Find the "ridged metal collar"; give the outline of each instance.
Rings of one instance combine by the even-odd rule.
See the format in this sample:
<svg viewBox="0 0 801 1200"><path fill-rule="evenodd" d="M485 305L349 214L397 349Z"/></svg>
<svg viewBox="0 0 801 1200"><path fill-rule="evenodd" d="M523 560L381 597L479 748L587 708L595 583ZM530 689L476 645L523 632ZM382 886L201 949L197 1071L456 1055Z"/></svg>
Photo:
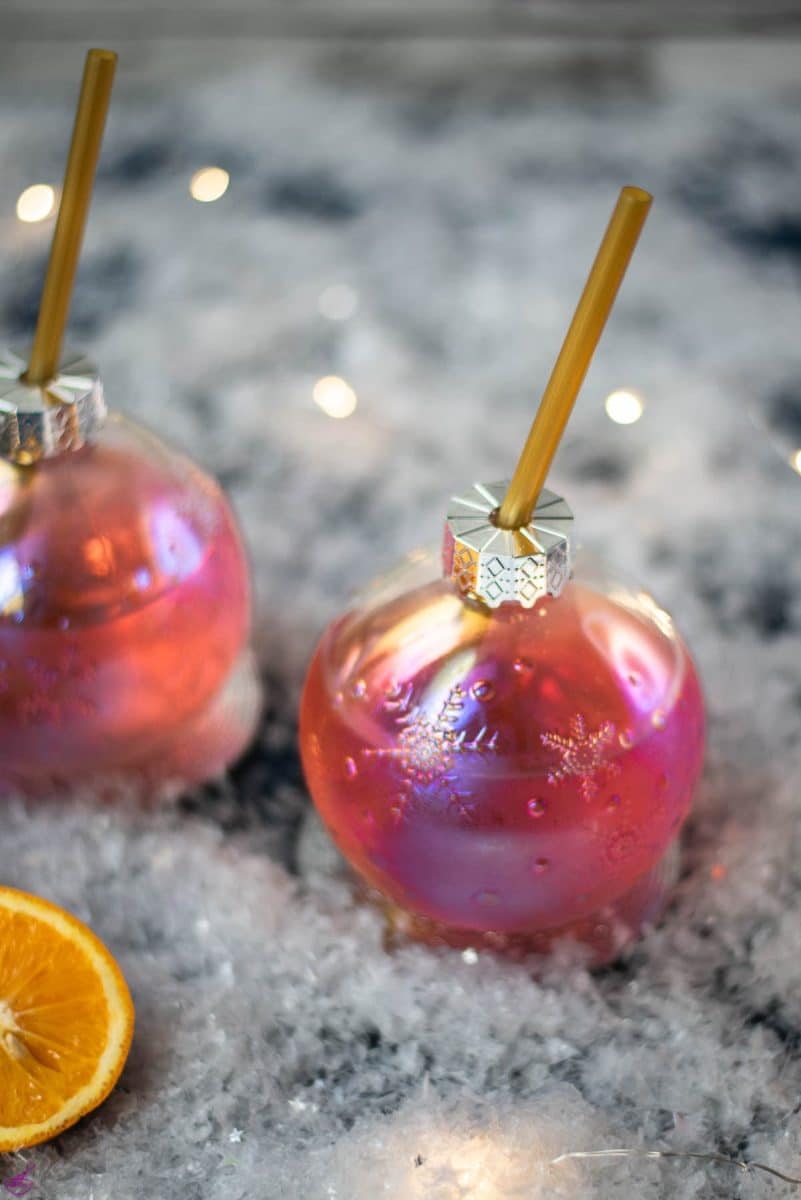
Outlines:
<svg viewBox="0 0 801 1200"><path fill-rule="evenodd" d="M30 465L40 460L78 449L93 438L105 421L106 411L102 383L95 365L83 355L65 351L54 379L45 386L27 384L20 378L26 367L26 358L15 351L0 349L0 458L19 465Z"/></svg>
<svg viewBox="0 0 801 1200"><path fill-rule="evenodd" d="M508 481L490 484L475 483L468 493L452 498L446 519L443 550L444 574L453 580L463 595L476 597L492 608L508 602L529 608L544 595L558 596L572 573L572 512L563 498L544 488L529 524L518 530L503 530L496 525L494 518L508 489Z"/></svg>

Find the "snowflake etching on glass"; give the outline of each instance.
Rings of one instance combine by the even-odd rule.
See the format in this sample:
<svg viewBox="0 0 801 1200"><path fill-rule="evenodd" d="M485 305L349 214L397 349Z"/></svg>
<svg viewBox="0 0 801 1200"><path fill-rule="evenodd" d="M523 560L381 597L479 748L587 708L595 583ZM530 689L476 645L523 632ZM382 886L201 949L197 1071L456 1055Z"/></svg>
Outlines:
<svg viewBox="0 0 801 1200"><path fill-rule="evenodd" d="M463 716L468 693L461 684L454 685L448 692L440 708L433 717L414 701L414 689L411 681L404 684L392 684L385 694L382 706L384 711L393 714L400 729L396 745L377 749L372 748L361 751L365 757L391 757L397 765L400 778L400 788L391 811L396 820L400 820L420 789L445 794L449 811L463 821L470 821L472 812L469 794L457 790L454 770L457 758L463 755L491 756L497 752L498 735L483 724L473 732L457 728Z"/></svg>
<svg viewBox="0 0 801 1200"><path fill-rule="evenodd" d="M590 730L585 719L580 713L570 719L567 736L556 732L545 732L540 735L541 744L557 753L560 759L558 766L552 767L547 776L549 783L556 784L572 776L578 777L580 794L585 801L590 801L597 795L602 782L618 773L620 767L609 758L617 740L616 727L611 721L603 721L596 730Z"/></svg>

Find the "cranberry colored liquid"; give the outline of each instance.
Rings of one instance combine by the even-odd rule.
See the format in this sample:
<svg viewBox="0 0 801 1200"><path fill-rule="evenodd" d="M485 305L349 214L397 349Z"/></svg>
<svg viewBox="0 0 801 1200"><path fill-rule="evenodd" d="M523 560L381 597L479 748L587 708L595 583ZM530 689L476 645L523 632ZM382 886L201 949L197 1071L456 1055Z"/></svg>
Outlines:
<svg viewBox="0 0 801 1200"><path fill-rule="evenodd" d="M122 771L142 771L152 779L201 778L220 769L240 748L251 727L253 712L241 723L218 702L246 646L249 620L248 574L241 544L227 504L217 486L188 461L170 452L147 434L121 421L110 421L98 443L22 470L6 466L0 482L0 774L4 787L34 792L52 785Z"/></svg>
<svg viewBox="0 0 801 1200"><path fill-rule="evenodd" d="M310 668L302 706L301 735L305 772L318 809L344 855L366 881L405 914L416 931L467 946L481 933L546 949L554 937L570 934L589 945L597 958L608 957L646 919L655 917L665 897L668 854L690 805L702 758L704 721L701 694L691 659L668 618L645 594L570 582L560 598L540 600L531 611L507 604L492 612L462 600L441 580L342 619L326 632Z"/></svg>

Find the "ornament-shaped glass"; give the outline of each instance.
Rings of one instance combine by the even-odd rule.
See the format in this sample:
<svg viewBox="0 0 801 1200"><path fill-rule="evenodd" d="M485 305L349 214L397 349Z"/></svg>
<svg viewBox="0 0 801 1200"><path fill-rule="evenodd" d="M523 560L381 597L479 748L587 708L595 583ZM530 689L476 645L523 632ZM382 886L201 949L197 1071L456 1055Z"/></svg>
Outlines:
<svg viewBox="0 0 801 1200"><path fill-rule="evenodd" d="M17 381L25 359L8 351L0 360L0 788L31 794L119 776L153 785L195 782L217 775L241 752L253 732L261 700L248 645L250 614L249 572L235 521L219 486L193 463L138 426L118 416L106 416L101 384L87 360L67 355L56 379L46 390Z"/></svg>
<svg viewBox="0 0 801 1200"><path fill-rule="evenodd" d="M704 711L696 670L670 616L645 592L579 556L569 582L569 544L563 530L536 513L530 529L542 553L481 554L482 539L492 542L491 517L507 485L482 486L488 497L485 515L460 526L485 524L477 538L460 540L459 514L447 527L445 578L431 555L423 555L378 583L324 633L309 669L301 708L301 747L307 780L319 813L348 862L386 904L395 926L427 940L543 953L568 937L593 964L607 961L662 910L677 871L678 833L688 813L704 752ZM559 502L564 526L571 520L565 503L545 492L542 505Z"/></svg>

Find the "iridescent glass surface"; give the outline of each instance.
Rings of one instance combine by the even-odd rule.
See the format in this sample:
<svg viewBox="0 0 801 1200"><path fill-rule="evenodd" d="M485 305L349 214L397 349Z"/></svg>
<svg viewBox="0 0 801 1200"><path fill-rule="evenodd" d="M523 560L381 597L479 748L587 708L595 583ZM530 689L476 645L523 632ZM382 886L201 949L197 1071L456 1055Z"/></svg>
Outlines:
<svg viewBox="0 0 801 1200"><path fill-rule="evenodd" d="M117 771L141 773L149 779L200 779L217 772L239 752L252 729L257 703L255 683L248 679L249 586L247 564L230 509L218 486L194 465L133 424L112 417L94 444L44 461L32 469L0 464L0 781L6 790L35 791Z"/></svg>
<svg viewBox="0 0 801 1200"><path fill-rule="evenodd" d="M451 582L432 578L433 563L422 563L413 578L401 573L379 587L326 631L310 666L302 705L301 736L304 766L317 809L343 853L364 880L398 910L405 928L460 944L476 944L476 934L546 949L555 937L570 934L588 944L597 959L607 958L662 906L677 857L670 853L687 813L703 756L704 709L694 665L670 618L647 593L582 566L559 598L541 598L531 610L508 604L492 611L460 597Z"/></svg>

